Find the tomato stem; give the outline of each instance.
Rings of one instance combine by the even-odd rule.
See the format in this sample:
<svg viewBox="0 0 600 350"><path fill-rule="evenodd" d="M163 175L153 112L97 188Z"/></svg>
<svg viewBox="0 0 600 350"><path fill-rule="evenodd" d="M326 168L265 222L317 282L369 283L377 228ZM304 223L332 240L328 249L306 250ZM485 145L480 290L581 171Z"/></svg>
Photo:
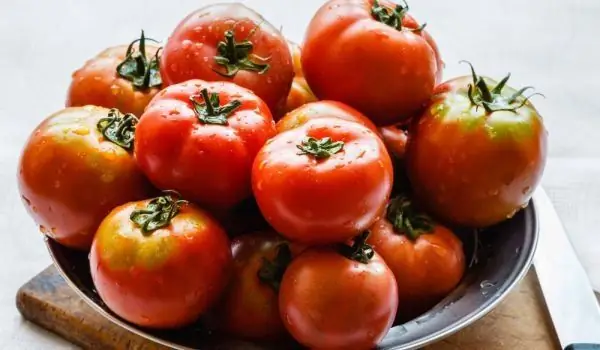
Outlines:
<svg viewBox="0 0 600 350"><path fill-rule="evenodd" d="M395 8L392 9L380 4L378 0L375 0L371 8L371 14L373 18L380 22L392 27L398 30L403 30L402 22L405 15L409 12L409 7L406 1L402 0L402 4L397 4ZM422 31L426 27L427 23L425 23L417 28L411 29L405 29L411 31L418 32Z"/></svg>
<svg viewBox="0 0 600 350"><path fill-rule="evenodd" d="M253 45L251 41L247 39L240 42L236 42L233 30L227 30L224 34L224 40L219 42L217 46L217 51L218 55L214 57L216 63L224 67L225 68L225 72L214 70L216 73L229 78L234 76L241 70L252 71L261 74L265 73L270 67L270 64L253 62L249 59L252 57L262 61L266 60L251 53L253 49Z"/></svg>
<svg viewBox="0 0 600 350"><path fill-rule="evenodd" d="M190 96L190 101L192 102L193 108L199 120L203 123L208 124L227 125L227 119L235 110L241 106L241 102L238 100L233 100L221 107L220 102L219 93L213 93L209 94L207 88L202 89L200 94L205 103L200 103L195 99L201 96L195 95Z"/></svg>
<svg viewBox="0 0 600 350"><path fill-rule="evenodd" d="M318 159L322 159L327 158L337 153L342 150L344 146L344 142L340 141L332 141L331 138L327 137L319 139L316 139L312 137L305 137L302 141L297 147L300 151L297 155L311 155Z"/></svg>
<svg viewBox="0 0 600 350"><path fill-rule="evenodd" d="M470 66L473 83L468 85L467 95L472 105L484 108L487 114L499 111L507 111L517 113L517 110L527 104L532 96L537 95L544 96L538 92L526 97L522 96L525 91L534 87L527 86L517 91L509 96L505 96L502 92L511 75L509 73L495 86L491 90L483 77L477 75L471 63L467 61L460 61L468 64Z"/></svg>
<svg viewBox="0 0 600 350"><path fill-rule="evenodd" d="M135 131L138 120L136 116L130 113L123 115L115 108L109 110L107 117L100 119L97 124L98 129L106 139L116 144L129 151L133 148Z"/></svg>
<svg viewBox="0 0 600 350"><path fill-rule="evenodd" d="M140 227L142 234L147 235L160 228L166 227L170 222L178 213L181 206L188 203L187 201L180 199L181 195L177 192L172 190L164 190L162 195L151 200L145 208L134 210L130 216L130 220Z"/></svg>
<svg viewBox="0 0 600 350"><path fill-rule="evenodd" d="M261 266L257 273L257 276L261 282L270 286L273 290L278 291L285 271L292 260L292 254L289 245L286 243L282 243L277 246L277 253L275 258L271 260L263 257Z"/></svg>
<svg viewBox="0 0 600 350"><path fill-rule="evenodd" d="M403 195L399 195L392 199L391 200L388 206L386 218L393 226L395 231L398 233L404 234L412 240L416 240L421 234L433 232L434 224L430 217L422 213L417 212L409 199Z"/></svg>
<svg viewBox="0 0 600 350"><path fill-rule="evenodd" d="M340 253L347 258L358 262L366 264L372 259L374 255L374 251L371 245L366 242L370 233L369 231L365 231L354 238L353 244L350 246L343 243L340 247Z"/></svg>
<svg viewBox="0 0 600 350"><path fill-rule="evenodd" d="M126 53L126 58L117 66L116 71L119 76L131 82L134 89L140 90L144 90L155 87L160 87L162 82L159 70L159 62L160 58L159 53L161 49L160 47L149 61L146 53L146 40L157 42L156 40L150 38L146 38L142 29L140 38L131 42L128 47ZM138 42L138 50L134 50L134 45Z"/></svg>

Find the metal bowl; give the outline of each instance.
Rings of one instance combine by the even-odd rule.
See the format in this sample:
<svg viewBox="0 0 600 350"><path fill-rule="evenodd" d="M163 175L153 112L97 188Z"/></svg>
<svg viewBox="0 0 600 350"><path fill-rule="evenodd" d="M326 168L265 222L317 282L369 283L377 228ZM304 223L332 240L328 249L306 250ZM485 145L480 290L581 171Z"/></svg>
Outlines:
<svg viewBox="0 0 600 350"><path fill-rule="evenodd" d="M467 256L472 258L464 278L460 284L452 293L430 310L412 321L394 326L379 345L378 349L405 350L419 348L448 336L464 328L484 316L506 297L511 290L524 276L531 265L538 238L538 225L534 206L532 201L529 206L518 213L511 219L478 233L458 231L463 242ZM87 254L66 248L49 239L45 239L48 249L59 271L71 287L90 305L105 317L116 324L152 341L177 349L260 349L283 348L281 344L258 344L235 339L210 331L202 320L188 327L172 331L158 331L141 328L125 321L109 310L99 297L95 290L91 279ZM300 347L296 344L285 344L283 347L288 349Z"/></svg>

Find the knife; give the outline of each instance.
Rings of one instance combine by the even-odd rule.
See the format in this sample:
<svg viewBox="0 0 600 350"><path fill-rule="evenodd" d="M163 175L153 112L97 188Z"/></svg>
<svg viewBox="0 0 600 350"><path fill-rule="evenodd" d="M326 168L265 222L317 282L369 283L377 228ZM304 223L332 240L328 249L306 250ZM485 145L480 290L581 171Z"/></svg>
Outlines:
<svg viewBox="0 0 600 350"><path fill-rule="evenodd" d="M583 267L580 263L557 214L549 198L540 185L534 195L534 202L539 224L539 238L534 261L535 270L561 347L566 350L577 350L600 349L600 309L587 275Z"/></svg>

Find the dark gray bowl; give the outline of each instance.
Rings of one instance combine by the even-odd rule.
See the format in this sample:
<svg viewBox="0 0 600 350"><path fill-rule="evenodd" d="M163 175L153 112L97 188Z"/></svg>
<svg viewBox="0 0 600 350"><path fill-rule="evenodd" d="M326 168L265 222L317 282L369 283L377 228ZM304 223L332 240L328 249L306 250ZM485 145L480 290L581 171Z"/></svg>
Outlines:
<svg viewBox="0 0 600 350"><path fill-rule="evenodd" d="M468 257L474 257L461 284L447 297L426 313L411 321L393 327L379 345L379 349L405 350L418 348L441 339L466 327L479 319L493 309L525 275L531 265L538 238L538 227L534 206L532 202L528 207L516 214L512 219L478 233L468 232L459 232ZM258 344L236 339L210 331L202 321L186 328L174 331L159 331L140 328L123 320L110 311L101 300L95 290L91 280L87 255L63 247L48 238L46 243L56 266L66 280L86 302L108 319L132 332L161 344L178 349L242 349L299 348L298 344Z"/></svg>

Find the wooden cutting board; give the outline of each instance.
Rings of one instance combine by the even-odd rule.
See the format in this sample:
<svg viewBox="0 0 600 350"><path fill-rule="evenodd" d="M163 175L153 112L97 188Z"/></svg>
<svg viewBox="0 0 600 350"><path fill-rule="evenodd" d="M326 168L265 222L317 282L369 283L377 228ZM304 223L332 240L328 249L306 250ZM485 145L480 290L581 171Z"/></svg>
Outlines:
<svg viewBox="0 0 600 350"><path fill-rule="evenodd" d="M53 332L86 349L135 349L154 350L167 348L151 342L111 323L91 308L67 285L54 266L50 266L19 289L17 296L17 307L25 318ZM535 273L531 269L526 277L497 308L482 319L465 329L433 345L426 347L427 350L453 350L457 349L490 350L553 350L559 348L544 304Z"/></svg>

